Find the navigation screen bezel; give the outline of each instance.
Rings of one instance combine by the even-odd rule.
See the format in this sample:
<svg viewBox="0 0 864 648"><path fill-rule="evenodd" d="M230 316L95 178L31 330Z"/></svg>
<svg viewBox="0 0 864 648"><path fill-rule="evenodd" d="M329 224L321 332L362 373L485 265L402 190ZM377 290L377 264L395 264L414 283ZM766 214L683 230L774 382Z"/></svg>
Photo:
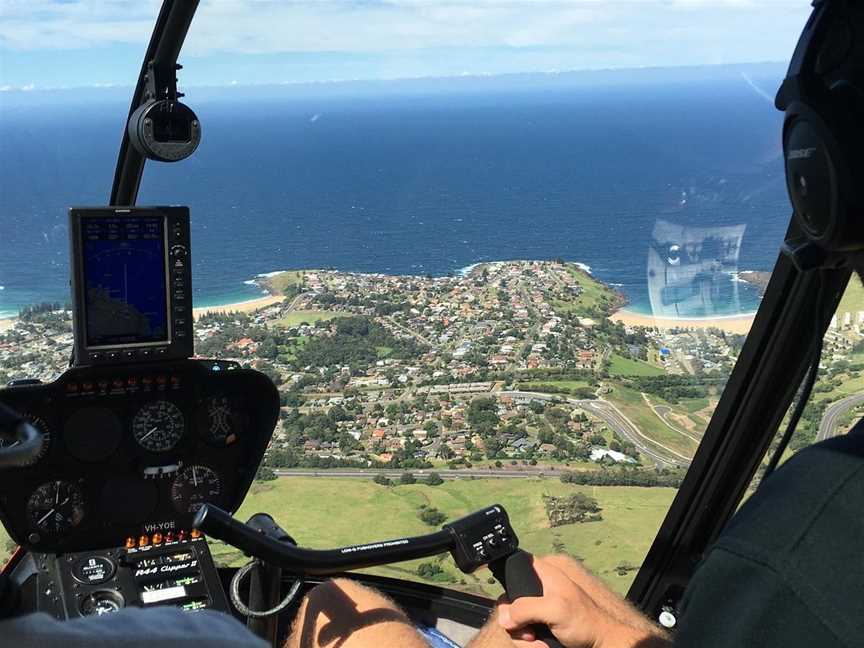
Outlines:
<svg viewBox="0 0 864 648"><path fill-rule="evenodd" d="M193 355L192 306L189 243L189 211L187 207L82 207L69 209L70 255L74 342L73 363L77 366L85 365L122 363L173 358L187 358ZM162 266L164 294L165 333L158 338L126 336L121 332L112 335L92 334L87 291L86 224L101 220L106 222L124 218L135 219L159 219L161 226Z"/></svg>

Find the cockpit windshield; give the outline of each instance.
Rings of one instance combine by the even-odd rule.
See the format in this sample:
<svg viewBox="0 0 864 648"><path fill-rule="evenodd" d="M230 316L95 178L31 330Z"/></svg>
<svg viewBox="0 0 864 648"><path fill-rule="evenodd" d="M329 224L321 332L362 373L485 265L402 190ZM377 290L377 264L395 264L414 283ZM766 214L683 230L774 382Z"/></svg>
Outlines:
<svg viewBox="0 0 864 648"><path fill-rule="evenodd" d="M174 164L147 162L137 204L190 206L195 352L202 357L237 361L267 374L278 387L282 413L239 517L267 510L306 547L340 546L356 542L359 529L374 537L420 534L496 501L506 507L528 551L575 555L620 593L630 586L701 441L767 286L790 215L774 96L810 7L800 2L537 2L253 3L233 1L202 2L180 56L179 87L201 121L201 143L193 158ZM48 379L68 366L72 341L69 298L67 207L106 204L129 101L158 8L154 3L12 3L0 12L0 380ZM841 429L864 402L849 386L861 376L863 306L860 287L852 287L829 334L833 356L793 448ZM431 559L375 568L376 573L492 596L500 592L487 571L465 576L447 561ZM213 543L217 563L239 565L244 557L230 546Z"/></svg>

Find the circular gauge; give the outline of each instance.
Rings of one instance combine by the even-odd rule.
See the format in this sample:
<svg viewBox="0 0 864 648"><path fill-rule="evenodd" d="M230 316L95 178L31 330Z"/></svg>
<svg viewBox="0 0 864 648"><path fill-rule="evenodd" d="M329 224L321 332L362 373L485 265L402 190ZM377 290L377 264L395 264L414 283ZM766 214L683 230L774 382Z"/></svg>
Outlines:
<svg viewBox="0 0 864 648"><path fill-rule="evenodd" d="M199 465L192 465L184 468L177 474L171 487L171 495L175 508L182 513L196 513L204 503L211 502L221 494L221 481L218 474L210 467Z"/></svg>
<svg viewBox="0 0 864 648"><path fill-rule="evenodd" d="M173 403L163 400L144 405L134 416L132 424L132 432L139 445L149 451L160 452L171 450L181 439L184 429L184 419L181 410Z"/></svg>
<svg viewBox="0 0 864 648"><path fill-rule="evenodd" d="M236 442L242 425L241 413L234 407L234 399L226 396L208 397L204 402L202 426L204 433L205 439L217 445L224 446L230 445Z"/></svg>
<svg viewBox="0 0 864 648"><path fill-rule="evenodd" d="M79 608L82 616L95 616L117 612L126 605L121 593L110 590L101 590L92 593L83 598L80 603Z"/></svg>
<svg viewBox="0 0 864 648"><path fill-rule="evenodd" d="M42 443L38 454L30 460L25 465L33 465L43 458L47 452L50 444L51 435L49 426L42 418L26 412L23 416L29 422L42 434ZM0 448L4 448L13 447L19 443L19 441L4 438L0 438Z"/></svg>
<svg viewBox="0 0 864 648"><path fill-rule="evenodd" d="M71 571L74 579L80 583L91 585L96 585L104 583L111 579L115 571L115 565L111 560L103 556L86 556L80 558L74 563Z"/></svg>
<svg viewBox="0 0 864 648"><path fill-rule="evenodd" d="M117 449L123 438L123 424L115 412L109 409L100 407L85 407L75 412L66 420L63 430L63 440L67 450L74 457L82 461L91 462L103 461L112 455Z"/></svg>
<svg viewBox="0 0 864 648"><path fill-rule="evenodd" d="M57 480L40 485L29 497L26 507L27 516L32 527L48 533L57 534L77 526L84 517L84 499L81 489L77 484Z"/></svg>

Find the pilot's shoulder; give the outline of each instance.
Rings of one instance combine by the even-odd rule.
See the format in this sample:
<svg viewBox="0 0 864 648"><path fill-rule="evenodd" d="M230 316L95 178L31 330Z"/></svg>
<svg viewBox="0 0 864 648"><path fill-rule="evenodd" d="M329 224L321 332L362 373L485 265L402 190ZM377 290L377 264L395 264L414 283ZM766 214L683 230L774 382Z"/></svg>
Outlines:
<svg viewBox="0 0 864 648"><path fill-rule="evenodd" d="M771 555L774 551L794 551L807 544L806 537L818 537L825 533L842 535L864 532L864 518L858 513L864 494L864 428L860 422L852 433L824 441L800 451L767 479L745 503L730 522L721 539L720 544L754 543Z"/></svg>

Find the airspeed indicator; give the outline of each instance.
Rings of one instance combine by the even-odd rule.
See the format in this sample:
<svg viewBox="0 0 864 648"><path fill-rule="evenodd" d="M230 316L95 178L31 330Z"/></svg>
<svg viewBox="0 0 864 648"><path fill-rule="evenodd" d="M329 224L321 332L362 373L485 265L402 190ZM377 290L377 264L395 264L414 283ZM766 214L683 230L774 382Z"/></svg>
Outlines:
<svg viewBox="0 0 864 648"><path fill-rule="evenodd" d="M145 449L154 452L164 452L172 449L182 438L184 430L184 418L182 412L173 402L163 400L146 404L135 414L132 424L132 432L139 445Z"/></svg>

